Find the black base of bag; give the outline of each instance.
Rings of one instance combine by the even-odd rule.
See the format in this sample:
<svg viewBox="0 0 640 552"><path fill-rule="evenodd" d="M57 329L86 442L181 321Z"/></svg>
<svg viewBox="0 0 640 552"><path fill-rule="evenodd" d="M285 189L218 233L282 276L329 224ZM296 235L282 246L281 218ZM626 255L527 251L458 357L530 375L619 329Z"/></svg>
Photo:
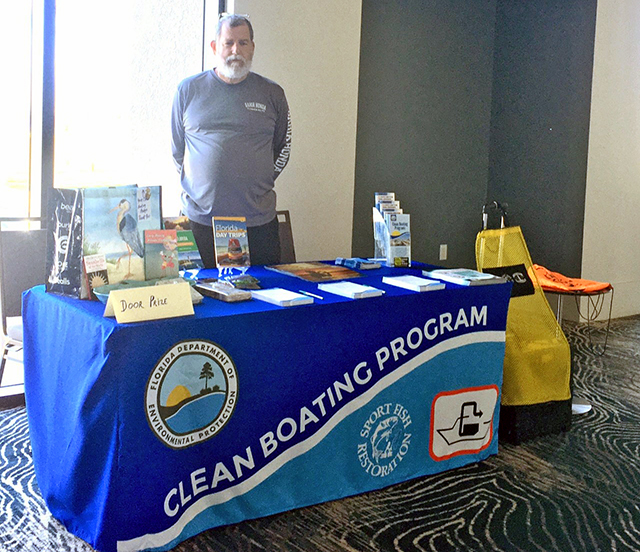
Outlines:
<svg viewBox="0 0 640 552"><path fill-rule="evenodd" d="M568 400L518 406L501 406L499 429L499 439L517 445L541 436L560 433L570 429L572 416L572 400Z"/></svg>

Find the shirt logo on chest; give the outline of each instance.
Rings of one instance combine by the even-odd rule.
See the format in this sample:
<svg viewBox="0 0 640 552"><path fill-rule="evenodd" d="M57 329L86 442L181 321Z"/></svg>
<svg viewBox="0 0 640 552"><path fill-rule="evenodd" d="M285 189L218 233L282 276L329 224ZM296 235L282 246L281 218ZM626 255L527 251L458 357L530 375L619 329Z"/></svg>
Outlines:
<svg viewBox="0 0 640 552"><path fill-rule="evenodd" d="M265 113L266 111L267 105L256 102L245 102L245 108L250 111L260 112L261 113Z"/></svg>

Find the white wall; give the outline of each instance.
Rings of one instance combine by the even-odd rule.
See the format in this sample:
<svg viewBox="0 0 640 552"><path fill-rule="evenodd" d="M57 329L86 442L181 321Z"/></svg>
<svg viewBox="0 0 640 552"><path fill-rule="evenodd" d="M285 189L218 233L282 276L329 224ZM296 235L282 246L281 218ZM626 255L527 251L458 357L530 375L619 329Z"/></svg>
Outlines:
<svg viewBox="0 0 640 552"><path fill-rule="evenodd" d="M611 282L615 287L614 318L640 313L640 61L640 2L636 0L598 0L587 181L585 213L582 276L588 279Z"/></svg>
<svg viewBox="0 0 640 552"><path fill-rule="evenodd" d="M362 0L293 0L286 2L275 0L235 0L235 13L249 14L255 33L254 71L279 83L285 90L291 111L293 134L291 159L287 167L276 183L279 209L287 209L291 212L297 260L327 259L351 254L355 165L355 148L361 16Z"/></svg>

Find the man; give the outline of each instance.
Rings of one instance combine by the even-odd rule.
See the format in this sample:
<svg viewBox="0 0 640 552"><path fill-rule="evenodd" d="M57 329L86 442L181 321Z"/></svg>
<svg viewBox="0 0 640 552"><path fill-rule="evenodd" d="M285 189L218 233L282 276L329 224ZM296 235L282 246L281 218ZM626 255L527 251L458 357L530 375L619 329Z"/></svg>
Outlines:
<svg viewBox="0 0 640 552"><path fill-rule="evenodd" d="M229 15L220 19L211 46L217 60L216 68L185 79L178 86L172 110L172 148L174 161L180 173L182 192L182 212L189 218L199 250L206 267L216 266L213 244L212 216L245 216L247 221L250 255L252 264L271 264L280 262L280 250L276 212L275 180L288 162L291 136L288 104L283 89L275 83L250 71L255 47L252 26L245 16Z"/></svg>

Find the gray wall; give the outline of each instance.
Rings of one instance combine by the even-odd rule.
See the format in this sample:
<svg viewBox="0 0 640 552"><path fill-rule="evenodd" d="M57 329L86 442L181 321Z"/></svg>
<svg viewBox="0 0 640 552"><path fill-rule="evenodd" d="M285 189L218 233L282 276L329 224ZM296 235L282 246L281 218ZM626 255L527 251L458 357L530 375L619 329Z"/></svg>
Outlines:
<svg viewBox="0 0 640 552"><path fill-rule="evenodd" d="M591 91L596 12L596 0L499 0L497 8L494 68L494 78L488 198L508 203L511 224L521 226L533 260L555 271L572 276L580 276L581 267Z"/></svg>
<svg viewBox="0 0 640 552"><path fill-rule="evenodd" d="M448 0L364 0L363 5L362 42L361 47L354 211L353 253L357 255L371 255L373 251L371 213L375 191L395 191L405 211L411 213L412 253L415 260L438 263L439 244L448 244L450 265L467 265L472 263L474 238L481 222L481 210L486 194L489 146L495 2Z"/></svg>
<svg viewBox="0 0 640 552"><path fill-rule="evenodd" d="M372 255L371 209L374 191L395 191L403 206L412 216L413 255L416 260L449 266L475 266L474 239L480 227L482 205L489 199L508 203L512 224L522 224L534 261L573 275L579 269L584 206L591 72L596 0L363 0L353 244L353 255ZM449 260L438 261L439 244L448 244Z"/></svg>

